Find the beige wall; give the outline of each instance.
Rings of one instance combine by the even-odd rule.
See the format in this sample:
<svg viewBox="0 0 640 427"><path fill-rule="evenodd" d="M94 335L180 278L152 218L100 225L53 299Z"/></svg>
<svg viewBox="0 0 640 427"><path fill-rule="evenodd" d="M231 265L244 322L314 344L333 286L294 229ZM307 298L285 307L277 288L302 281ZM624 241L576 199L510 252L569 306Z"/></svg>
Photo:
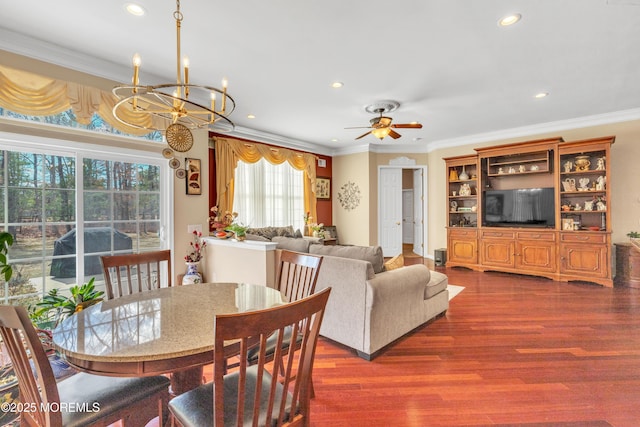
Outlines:
<svg viewBox="0 0 640 427"><path fill-rule="evenodd" d="M341 243L359 245L368 245L372 212L370 204L370 198L369 153L360 153L333 158L333 209L332 213L334 224L336 224L339 237ZM356 209L348 211L341 206L338 199L338 194L342 192L342 187L348 182L356 183L360 190L360 202Z"/></svg>

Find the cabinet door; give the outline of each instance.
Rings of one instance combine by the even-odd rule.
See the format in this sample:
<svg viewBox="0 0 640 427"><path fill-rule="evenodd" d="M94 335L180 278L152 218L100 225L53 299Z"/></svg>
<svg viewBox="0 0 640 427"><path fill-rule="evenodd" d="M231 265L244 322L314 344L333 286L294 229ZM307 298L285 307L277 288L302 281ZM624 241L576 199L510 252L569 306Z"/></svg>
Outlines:
<svg viewBox="0 0 640 427"><path fill-rule="evenodd" d="M518 241L516 255L515 264L516 268L531 271L537 271L556 272L556 244L552 241Z"/></svg>
<svg viewBox="0 0 640 427"><path fill-rule="evenodd" d="M448 255L448 261L453 263L476 264L477 262L477 241L474 239L472 240L454 237L450 239L449 245L450 251Z"/></svg>
<svg viewBox="0 0 640 427"><path fill-rule="evenodd" d="M561 265L560 272L566 274L577 274L595 277L607 277L608 267L608 251L605 245L570 243L564 243L560 245L561 257Z"/></svg>
<svg viewBox="0 0 640 427"><path fill-rule="evenodd" d="M481 242L481 264L485 266L507 267L511 268L514 267L514 240L484 239Z"/></svg>

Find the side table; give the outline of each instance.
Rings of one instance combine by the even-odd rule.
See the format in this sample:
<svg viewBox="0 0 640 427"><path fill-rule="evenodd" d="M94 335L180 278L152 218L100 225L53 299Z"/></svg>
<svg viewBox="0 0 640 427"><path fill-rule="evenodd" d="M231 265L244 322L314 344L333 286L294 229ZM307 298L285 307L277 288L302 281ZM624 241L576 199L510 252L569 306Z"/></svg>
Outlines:
<svg viewBox="0 0 640 427"><path fill-rule="evenodd" d="M616 270L615 285L636 288L640 288L640 250L636 249L631 243L616 243Z"/></svg>

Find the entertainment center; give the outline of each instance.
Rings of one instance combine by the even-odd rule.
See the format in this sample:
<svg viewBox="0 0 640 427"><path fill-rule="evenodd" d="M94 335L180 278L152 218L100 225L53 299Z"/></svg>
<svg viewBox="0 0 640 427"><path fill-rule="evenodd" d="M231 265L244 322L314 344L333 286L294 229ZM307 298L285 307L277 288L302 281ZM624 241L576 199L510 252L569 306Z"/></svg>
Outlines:
<svg viewBox="0 0 640 427"><path fill-rule="evenodd" d="M611 261L611 216L609 179L610 149L616 138L612 136L579 141L566 142L560 137L475 149L476 154L446 158L447 204L447 267L465 267L481 271L498 271L541 276L560 281L576 280L593 282L609 287L613 287Z"/></svg>

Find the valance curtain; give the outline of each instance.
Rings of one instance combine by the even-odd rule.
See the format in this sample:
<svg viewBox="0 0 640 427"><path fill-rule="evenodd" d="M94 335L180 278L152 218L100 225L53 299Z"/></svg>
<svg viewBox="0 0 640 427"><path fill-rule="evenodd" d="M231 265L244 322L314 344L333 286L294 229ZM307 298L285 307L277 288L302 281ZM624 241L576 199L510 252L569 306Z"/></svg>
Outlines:
<svg viewBox="0 0 640 427"><path fill-rule="evenodd" d="M150 130L131 127L123 124L113 116L112 110L117 100L112 93L75 83L51 79L31 73L0 66L0 106L14 112L26 115L39 116L54 115L72 109L78 122L82 124L89 124L94 113L98 114L103 120L114 128L125 133L135 135L146 135ZM142 126L151 127L150 118L143 115L132 115L131 120L138 123Z"/></svg>
<svg viewBox="0 0 640 427"><path fill-rule="evenodd" d="M316 157L311 154L299 152L284 148L270 146L263 144L244 141L233 138L216 137L215 143L216 157L216 177L217 205L220 211L233 211L234 180L235 172L239 160L248 163L254 163L263 158L273 164L280 164L286 161L295 169L304 171L304 197L305 211L310 213L313 218L317 218L316 207L315 183L316 179Z"/></svg>

